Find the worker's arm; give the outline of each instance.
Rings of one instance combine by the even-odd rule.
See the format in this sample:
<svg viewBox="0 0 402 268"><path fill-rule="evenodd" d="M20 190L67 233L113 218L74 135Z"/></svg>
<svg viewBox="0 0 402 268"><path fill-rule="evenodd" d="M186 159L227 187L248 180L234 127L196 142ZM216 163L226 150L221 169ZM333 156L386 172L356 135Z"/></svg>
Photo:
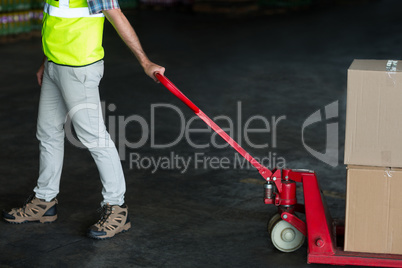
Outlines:
<svg viewBox="0 0 402 268"><path fill-rule="evenodd" d="M143 68L146 74L152 78L156 81L158 81L154 75L155 72L160 72L163 76L165 68L158 65L150 61L143 50L139 40L133 28L125 16L120 9L112 9L110 10L104 10L103 12L106 17L114 27L120 36L126 44L134 54Z"/></svg>
<svg viewBox="0 0 402 268"><path fill-rule="evenodd" d="M36 74L37 78L37 79L39 86L42 86L43 75L45 66L44 66L46 58L46 56L44 56L42 63L38 70Z"/></svg>

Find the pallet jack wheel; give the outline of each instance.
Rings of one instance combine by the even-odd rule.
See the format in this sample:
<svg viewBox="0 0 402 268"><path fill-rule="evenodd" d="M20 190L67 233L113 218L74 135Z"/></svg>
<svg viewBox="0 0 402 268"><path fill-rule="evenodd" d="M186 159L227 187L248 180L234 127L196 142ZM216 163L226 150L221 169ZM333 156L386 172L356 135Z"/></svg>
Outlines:
<svg viewBox="0 0 402 268"><path fill-rule="evenodd" d="M305 236L293 226L289 223L284 220L278 220L274 225L271 232L271 240L275 247L279 250L283 252L291 252L295 251L300 248L304 244Z"/></svg>
<svg viewBox="0 0 402 268"><path fill-rule="evenodd" d="M277 213L272 216L272 217L269 221L267 225L267 230L270 235L272 231L272 229L276 223L280 220L281 220L281 215L278 213Z"/></svg>

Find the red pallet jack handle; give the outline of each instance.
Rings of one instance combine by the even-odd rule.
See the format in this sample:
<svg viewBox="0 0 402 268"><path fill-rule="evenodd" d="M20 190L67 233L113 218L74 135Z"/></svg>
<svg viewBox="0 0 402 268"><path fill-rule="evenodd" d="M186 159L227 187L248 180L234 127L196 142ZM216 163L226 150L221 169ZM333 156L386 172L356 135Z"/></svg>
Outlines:
<svg viewBox="0 0 402 268"><path fill-rule="evenodd" d="M168 79L164 76L158 73L155 73L156 78L172 93L184 103L201 119L209 126L218 134L238 152L249 162L256 168L265 180L269 180L272 174L272 172L268 169L262 165L253 157L248 153L235 141L223 130L211 119L203 112L190 100L186 96Z"/></svg>

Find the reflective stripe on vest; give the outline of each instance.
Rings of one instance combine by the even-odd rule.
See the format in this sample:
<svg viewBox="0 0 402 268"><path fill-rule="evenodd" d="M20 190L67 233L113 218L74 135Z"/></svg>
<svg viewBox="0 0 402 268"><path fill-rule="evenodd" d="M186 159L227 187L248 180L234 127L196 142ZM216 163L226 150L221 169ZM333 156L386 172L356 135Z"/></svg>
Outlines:
<svg viewBox="0 0 402 268"><path fill-rule="evenodd" d="M90 15L88 7L80 8L76 8L72 9L68 8L61 8L53 6L47 3L45 3L44 10L44 12L53 16L63 18L70 18L91 17L104 17L103 13L92 15Z"/></svg>
<svg viewBox="0 0 402 268"><path fill-rule="evenodd" d="M42 40L44 52L48 59L58 64L73 66L84 66L100 60L104 57L104 53L102 45L104 18L103 14L90 15L86 0L62 0L58 1L52 0L46 0L44 11L44 15L42 31Z"/></svg>

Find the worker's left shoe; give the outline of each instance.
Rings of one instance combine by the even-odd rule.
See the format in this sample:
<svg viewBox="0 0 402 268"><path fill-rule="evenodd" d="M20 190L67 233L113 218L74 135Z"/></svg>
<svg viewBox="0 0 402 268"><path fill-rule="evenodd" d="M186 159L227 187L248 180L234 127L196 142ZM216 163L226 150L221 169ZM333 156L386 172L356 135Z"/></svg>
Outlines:
<svg viewBox="0 0 402 268"><path fill-rule="evenodd" d="M105 204L101 209L102 209L101 219L98 222L91 226L88 232L88 236L95 239L107 239L112 237L119 233L128 231L131 227L131 223L128 216L128 209L127 205L123 204L122 206Z"/></svg>
<svg viewBox="0 0 402 268"><path fill-rule="evenodd" d="M48 202L42 199L36 198L34 193L27 200L23 206L18 208L14 208L9 211L3 211L2 214L3 219L7 222L10 223L18 224L30 222L34 222L49 223L54 222L57 218L57 199L55 198Z"/></svg>

